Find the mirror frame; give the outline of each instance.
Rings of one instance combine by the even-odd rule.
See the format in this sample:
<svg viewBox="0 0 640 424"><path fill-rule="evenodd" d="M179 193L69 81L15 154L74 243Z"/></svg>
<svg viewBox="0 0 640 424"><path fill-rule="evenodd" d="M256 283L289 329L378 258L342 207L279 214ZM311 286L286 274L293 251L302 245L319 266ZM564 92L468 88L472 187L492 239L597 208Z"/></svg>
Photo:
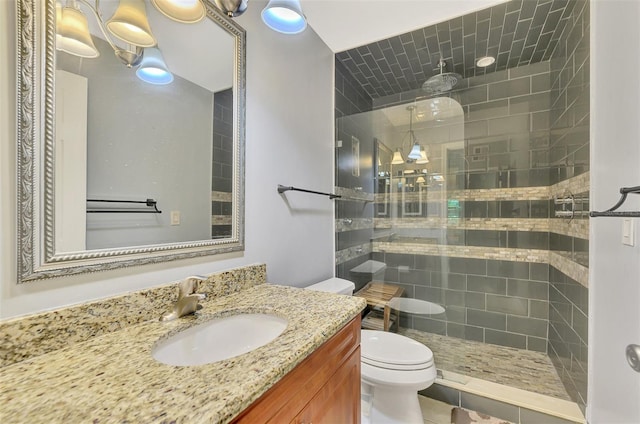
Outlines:
<svg viewBox="0 0 640 424"><path fill-rule="evenodd" d="M55 42L55 25L56 21L55 0L18 0L16 4L17 26L16 76L17 92L17 252L18 282L22 283L35 280L177 260L244 250L244 186L246 63L246 31L221 12L208 0L204 0L207 18L227 31L235 40L234 99L234 131L232 213L232 236L227 238L138 246L122 248L56 253L54 248L55 234L54 169L55 112L54 108Z"/></svg>

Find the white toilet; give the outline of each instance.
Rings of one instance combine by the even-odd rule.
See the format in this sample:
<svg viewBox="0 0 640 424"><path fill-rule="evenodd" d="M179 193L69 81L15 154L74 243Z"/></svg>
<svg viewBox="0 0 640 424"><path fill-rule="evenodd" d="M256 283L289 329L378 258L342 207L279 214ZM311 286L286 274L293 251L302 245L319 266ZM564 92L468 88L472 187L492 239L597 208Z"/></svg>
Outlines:
<svg viewBox="0 0 640 424"><path fill-rule="evenodd" d="M362 420L362 424L377 424L381 423L402 424L423 423L417 392L431 386L437 377L432 351L422 344L402 335L381 331L361 330L361 354ZM355 285L350 281L338 278L333 278L311 285L307 289L347 295L352 295Z"/></svg>

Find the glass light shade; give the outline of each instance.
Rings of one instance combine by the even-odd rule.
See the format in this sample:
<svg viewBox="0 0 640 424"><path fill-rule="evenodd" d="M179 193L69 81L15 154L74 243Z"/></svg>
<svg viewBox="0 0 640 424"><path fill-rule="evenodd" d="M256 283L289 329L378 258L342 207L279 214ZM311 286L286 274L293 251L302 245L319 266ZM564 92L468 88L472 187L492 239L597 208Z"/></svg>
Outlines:
<svg viewBox="0 0 640 424"><path fill-rule="evenodd" d="M421 155L421 149L419 144L417 143L415 143L412 148L408 156L409 159L416 160L420 159Z"/></svg>
<svg viewBox="0 0 640 424"><path fill-rule="evenodd" d="M95 58L99 56L99 52L93 42L89 29L87 19L81 10L73 7L65 7L60 9L60 15L56 10L56 18L57 22L56 31L56 49L60 50L73 55L85 58Z"/></svg>
<svg viewBox="0 0 640 424"><path fill-rule="evenodd" d="M429 163L429 159L428 158L425 150L423 148L420 152L420 158L416 160L416 163L419 164L424 164Z"/></svg>
<svg viewBox="0 0 640 424"><path fill-rule="evenodd" d="M113 35L130 44L142 47L151 47L156 45L156 40L152 33L146 14L146 9L144 0L120 0L119 6L113 16L106 22L106 26Z"/></svg>
<svg viewBox="0 0 640 424"><path fill-rule="evenodd" d="M137 77L145 82L158 85L165 85L171 83L174 79L172 74L168 68L159 49L155 47L151 48L147 48L144 50L142 62L136 72Z"/></svg>
<svg viewBox="0 0 640 424"><path fill-rule="evenodd" d="M302 11L299 0L270 0L268 4L262 12L261 15L263 22L270 28L278 32L286 34L298 34L306 29L307 23Z"/></svg>
<svg viewBox="0 0 640 424"><path fill-rule="evenodd" d="M398 150L396 150L393 155L391 163L393 165L403 164L405 162L400 151Z"/></svg>
<svg viewBox="0 0 640 424"><path fill-rule="evenodd" d="M203 4L200 0L151 0L151 2L155 8L168 18L181 23L195 23L203 19L206 14L206 10Z"/></svg>
<svg viewBox="0 0 640 424"><path fill-rule="evenodd" d="M421 184L425 183L426 181L424 177L424 176L420 175L422 176L420 176L416 179L416 183Z"/></svg>

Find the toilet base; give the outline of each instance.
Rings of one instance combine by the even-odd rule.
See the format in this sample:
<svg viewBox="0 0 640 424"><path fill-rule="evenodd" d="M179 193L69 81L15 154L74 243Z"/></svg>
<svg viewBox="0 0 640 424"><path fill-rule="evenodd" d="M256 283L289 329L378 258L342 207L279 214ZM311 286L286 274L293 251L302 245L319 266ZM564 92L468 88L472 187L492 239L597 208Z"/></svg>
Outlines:
<svg viewBox="0 0 640 424"><path fill-rule="evenodd" d="M362 424L424 424L417 392L413 390L403 390L397 387L372 386L363 382L361 386L362 398Z"/></svg>

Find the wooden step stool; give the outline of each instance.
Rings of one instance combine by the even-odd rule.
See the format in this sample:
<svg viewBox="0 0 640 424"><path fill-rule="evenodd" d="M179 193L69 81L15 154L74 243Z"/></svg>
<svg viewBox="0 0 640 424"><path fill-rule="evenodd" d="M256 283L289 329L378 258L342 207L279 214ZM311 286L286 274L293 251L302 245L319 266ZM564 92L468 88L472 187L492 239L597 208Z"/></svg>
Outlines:
<svg viewBox="0 0 640 424"><path fill-rule="evenodd" d="M371 281L360 290L353 295L364 298L371 309L384 309L382 330L389 331L391 319L391 309L387 303L394 297L401 297L404 291L402 287L381 282ZM379 329L379 325L372 324L371 329ZM366 316L363 322L363 327L365 326Z"/></svg>

